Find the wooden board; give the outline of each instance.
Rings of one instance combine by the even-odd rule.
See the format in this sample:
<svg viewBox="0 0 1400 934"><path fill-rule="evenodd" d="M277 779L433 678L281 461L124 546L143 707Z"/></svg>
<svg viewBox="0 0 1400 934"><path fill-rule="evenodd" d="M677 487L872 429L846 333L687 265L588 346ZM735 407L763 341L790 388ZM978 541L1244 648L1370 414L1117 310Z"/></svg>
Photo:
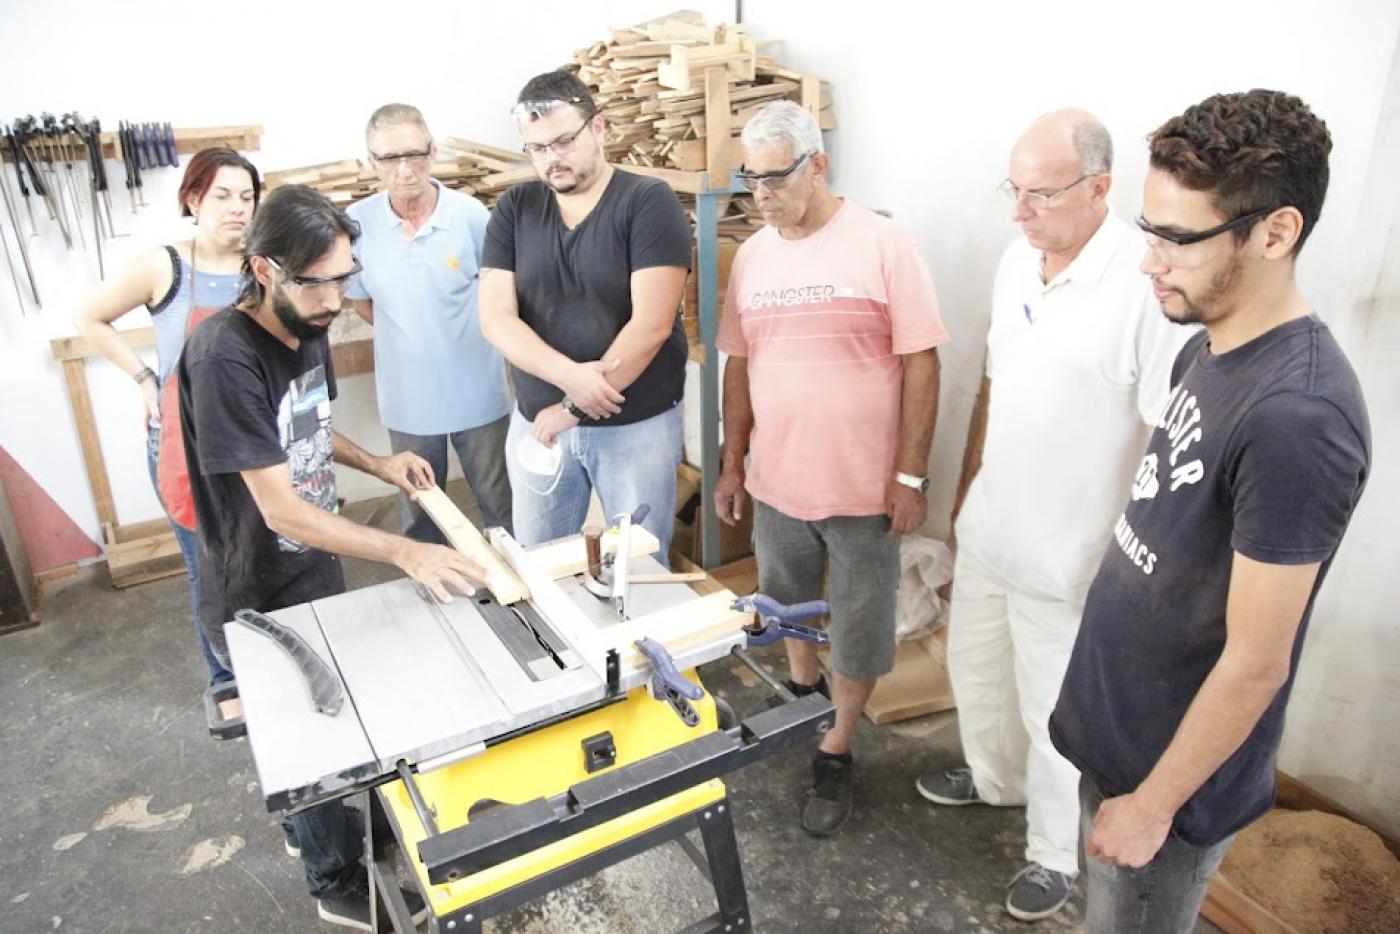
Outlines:
<svg viewBox="0 0 1400 934"><path fill-rule="evenodd" d="M624 673L647 668L649 664L634 644L636 640L649 637L662 644L673 657L680 658L689 651L731 637L736 637L741 645L746 641L740 630L752 621L752 614L737 612L729 608L736 595L726 589L701 596L680 606L633 619L606 631L605 645L618 649L621 669Z"/></svg>
<svg viewBox="0 0 1400 934"><path fill-rule="evenodd" d="M711 188L722 188L728 186L730 173L737 164L731 164L729 160L730 124L731 116L727 75L723 68L711 67L706 70L704 81L706 96L705 116L709 132L706 139L706 154L708 183Z"/></svg>
<svg viewBox="0 0 1400 934"><path fill-rule="evenodd" d="M585 548L582 538L578 535L527 549L531 566L550 578L555 580L581 573L587 566ZM639 557L653 553L659 549L659 540L643 526L633 525L630 530L629 543L629 557ZM616 533L610 531L603 534L602 549L605 554L616 549Z"/></svg>
<svg viewBox="0 0 1400 934"><path fill-rule="evenodd" d="M1228 934L1302 934L1242 892L1218 871L1211 881L1206 898L1202 905L1201 914Z"/></svg>
<svg viewBox="0 0 1400 934"><path fill-rule="evenodd" d="M117 514L103 456L82 359L64 359L63 366L64 376L78 433L81 452L89 479L99 523L113 526L117 525Z"/></svg>
<svg viewBox="0 0 1400 934"><path fill-rule="evenodd" d="M182 573L185 569L183 556L175 536L167 524L165 532L121 543L108 544L105 549L109 572L114 586L121 588Z"/></svg>
<svg viewBox="0 0 1400 934"><path fill-rule="evenodd" d="M505 563L480 532L442 490L435 486L418 492L417 503L430 517L453 547L480 565L486 572L486 584L500 603L507 606L529 597L529 590L517 574Z"/></svg>

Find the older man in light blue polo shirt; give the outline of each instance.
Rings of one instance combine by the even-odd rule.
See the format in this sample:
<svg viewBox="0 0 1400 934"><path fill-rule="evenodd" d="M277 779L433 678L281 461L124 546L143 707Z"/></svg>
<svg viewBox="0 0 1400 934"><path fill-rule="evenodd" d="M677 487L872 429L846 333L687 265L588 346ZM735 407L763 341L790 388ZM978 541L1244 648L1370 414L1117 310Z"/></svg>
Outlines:
<svg viewBox="0 0 1400 934"><path fill-rule="evenodd" d="M512 529L511 494L503 455L512 403L500 354L483 336L478 317L476 286L489 212L472 197L443 187L429 176L436 151L421 112L406 104L388 104L373 112L366 129L369 158L382 184L381 192L347 209L362 228L354 250L364 270L346 294L358 314L374 327L376 385L381 419L389 431L392 451L414 451L430 463L437 483L445 488L449 443L455 450L486 525ZM402 497L406 535L419 541L442 542L441 535L421 509Z"/></svg>

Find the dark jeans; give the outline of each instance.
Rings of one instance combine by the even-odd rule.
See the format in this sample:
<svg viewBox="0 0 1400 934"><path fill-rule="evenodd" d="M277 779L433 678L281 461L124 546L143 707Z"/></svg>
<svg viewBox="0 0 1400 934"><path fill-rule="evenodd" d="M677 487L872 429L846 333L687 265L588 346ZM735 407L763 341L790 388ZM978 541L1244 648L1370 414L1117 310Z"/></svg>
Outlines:
<svg viewBox="0 0 1400 934"><path fill-rule="evenodd" d="M218 660L200 623L198 614L199 592L197 568L198 538L197 532L184 529L172 521L170 524L185 562L189 587L189 600L194 629L209 672L211 685L223 683L233 680L234 674ZM153 487L156 488L156 463L158 444L158 432L154 429L148 434L147 453L147 464Z"/></svg>
<svg viewBox="0 0 1400 934"><path fill-rule="evenodd" d="M1090 934L1117 934L1129 932L1148 934L1176 934L1193 930L1211 878L1217 870L1233 840L1233 835L1209 847L1192 846L1171 833L1152 861L1138 869L1103 864L1085 854L1084 845L1092 832L1093 822L1104 796L1092 779L1081 775L1079 788L1080 804L1080 880L1086 891L1086 931Z"/></svg>
<svg viewBox="0 0 1400 934"><path fill-rule="evenodd" d="M308 889L312 897L321 898L348 893L354 889L365 871L359 862L363 849L363 832L342 800L333 800L281 818L281 826L288 842L300 848Z"/></svg>
<svg viewBox="0 0 1400 934"><path fill-rule="evenodd" d="M485 528L500 526L513 534L511 490L505 463L505 446L509 417L504 417L494 422L475 428L448 434L424 436L389 430L390 444L392 452L412 451L425 459L431 466L437 485L445 491L448 472L448 445L455 450L464 475L481 511ZM447 543L427 514L400 492L401 511L405 518L404 535L417 541L441 544Z"/></svg>

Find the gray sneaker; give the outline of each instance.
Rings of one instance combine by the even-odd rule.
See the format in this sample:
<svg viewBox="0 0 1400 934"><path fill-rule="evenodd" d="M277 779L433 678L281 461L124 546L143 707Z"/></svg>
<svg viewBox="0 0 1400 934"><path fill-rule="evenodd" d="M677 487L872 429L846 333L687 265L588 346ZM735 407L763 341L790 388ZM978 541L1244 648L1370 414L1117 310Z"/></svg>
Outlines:
<svg viewBox="0 0 1400 934"><path fill-rule="evenodd" d="M802 816L802 828L810 835L820 837L832 835L841 829L850 817L853 807L853 772L854 762L818 754L813 761L814 783Z"/></svg>
<svg viewBox="0 0 1400 934"><path fill-rule="evenodd" d="M970 768L961 767L941 772L937 772L922 776L916 780L916 788L920 795L928 800L941 805L958 806L984 803L979 796Z"/></svg>
<svg viewBox="0 0 1400 934"><path fill-rule="evenodd" d="M1005 906L1009 914L1022 921L1037 921L1052 916L1065 905L1073 887L1073 876L1050 870L1035 862L1027 865L1011 880Z"/></svg>

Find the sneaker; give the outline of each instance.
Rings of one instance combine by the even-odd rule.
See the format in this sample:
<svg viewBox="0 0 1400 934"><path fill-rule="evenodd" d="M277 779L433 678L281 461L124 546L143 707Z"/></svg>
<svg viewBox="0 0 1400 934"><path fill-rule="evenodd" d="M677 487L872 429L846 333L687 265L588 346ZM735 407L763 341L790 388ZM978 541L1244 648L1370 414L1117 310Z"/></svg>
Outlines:
<svg viewBox="0 0 1400 934"><path fill-rule="evenodd" d="M300 859L301 855L301 848L289 839L284 838L284 848L287 855L294 859Z"/></svg>
<svg viewBox="0 0 1400 934"><path fill-rule="evenodd" d="M318 917L329 924L365 931L374 931L373 920L371 915L367 876L362 878L345 893L318 899ZM416 927L428 916L428 907L420 896L412 890L400 888L400 892L411 915L412 922Z"/></svg>
<svg viewBox="0 0 1400 934"><path fill-rule="evenodd" d="M1070 895L1074 880L1072 876L1051 870L1033 862L1026 866L1011 880L1005 906L1009 914L1022 921L1037 921L1054 915L1065 905Z"/></svg>
<svg viewBox="0 0 1400 934"><path fill-rule="evenodd" d="M916 788L920 795L928 800L941 805L958 806L984 803L979 796L970 768L961 767L938 773L932 773L920 777L916 782Z"/></svg>
<svg viewBox="0 0 1400 934"><path fill-rule="evenodd" d="M843 757L835 757L818 752L813 761L814 783L802 816L802 827L810 835L820 837L832 835L841 829L850 817L853 807L853 773L854 763L849 754Z"/></svg>

